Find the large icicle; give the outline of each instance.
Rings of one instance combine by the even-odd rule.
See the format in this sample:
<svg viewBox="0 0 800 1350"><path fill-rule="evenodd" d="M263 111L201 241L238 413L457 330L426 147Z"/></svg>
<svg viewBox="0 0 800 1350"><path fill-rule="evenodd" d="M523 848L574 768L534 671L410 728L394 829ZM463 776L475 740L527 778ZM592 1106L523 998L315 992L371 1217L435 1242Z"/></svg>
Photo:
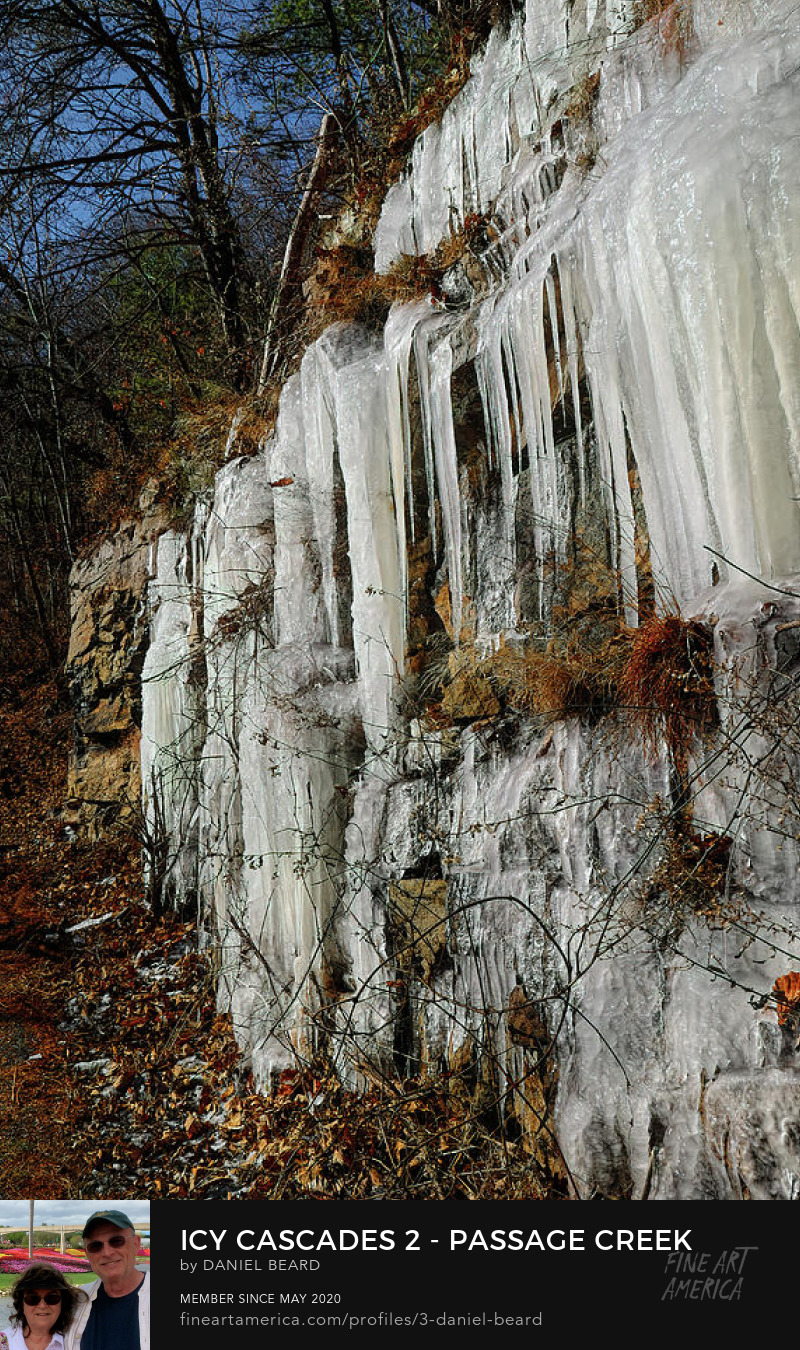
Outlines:
<svg viewBox="0 0 800 1350"><path fill-rule="evenodd" d="M369 745L379 754L385 749L395 723L394 705L397 683L404 670L405 624L405 542L403 476L396 445L392 446L387 435L386 366L382 346L366 342L352 344L350 336L339 334L321 344L331 360L330 376L335 402L338 445L346 492L350 564L353 584L353 635L364 729ZM342 354L346 353L347 363L343 370Z"/></svg>

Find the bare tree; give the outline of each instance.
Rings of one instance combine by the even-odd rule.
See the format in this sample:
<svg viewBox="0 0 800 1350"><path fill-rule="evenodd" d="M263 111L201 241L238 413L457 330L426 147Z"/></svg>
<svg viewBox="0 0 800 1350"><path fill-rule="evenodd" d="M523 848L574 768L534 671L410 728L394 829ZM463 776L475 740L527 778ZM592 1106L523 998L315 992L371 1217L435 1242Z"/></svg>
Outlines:
<svg viewBox="0 0 800 1350"><path fill-rule="evenodd" d="M95 237L135 218L157 225L171 242L187 243L197 250L229 354L231 382L240 389L248 382L252 327L252 280L233 197L238 146L226 132L232 122L227 102L227 76L220 32L208 23L203 4L153 0L11 0L0 23L3 56L0 74L4 150L0 156L0 175L6 200L32 185L70 217L73 236L84 236L90 218Z"/></svg>

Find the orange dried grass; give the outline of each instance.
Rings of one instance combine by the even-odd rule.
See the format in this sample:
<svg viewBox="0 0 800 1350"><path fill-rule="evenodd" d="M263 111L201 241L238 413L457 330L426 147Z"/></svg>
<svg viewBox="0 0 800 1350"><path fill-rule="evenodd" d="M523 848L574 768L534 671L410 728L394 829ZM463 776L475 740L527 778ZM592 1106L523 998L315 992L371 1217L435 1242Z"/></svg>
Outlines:
<svg viewBox="0 0 800 1350"><path fill-rule="evenodd" d="M441 285L444 275L485 235L492 235L486 217L474 214L467 217L462 227L453 232L428 255L403 254L387 273L378 275L373 270L372 255L368 249L345 242L329 247L318 247L316 265L305 287L306 298L312 313L310 337L316 337L333 322L362 323L374 328L382 327L392 303L409 303L429 297L439 301L442 296Z"/></svg>
<svg viewBox="0 0 800 1350"><path fill-rule="evenodd" d="M521 654L518 660L510 662L501 649L493 663L497 675L504 679L507 702L511 707L537 715L551 721L573 716L592 719L601 715L611 705L610 688L601 663L583 661L573 653L560 652L552 647L544 652L529 650Z"/></svg>
<svg viewBox="0 0 800 1350"><path fill-rule="evenodd" d="M593 653L561 648L553 642L545 651L504 645L484 656L479 655L473 642L465 642L450 656L450 678L445 688L440 710L452 721L484 720L495 715L504 708L542 719L548 723L575 716L594 722L614 707L618 700L616 676L625 647L623 638L619 635Z"/></svg>
<svg viewBox="0 0 800 1350"><path fill-rule="evenodd" d="M713 729L718 720L713 679L713 645L710 630L698 622L685 620L676 614L661 615L653 613L633 635L630 652L620 675L620 692L623 704L628 708L640 730L646 747L655 751L663 735L673 753L683 755L690 740Z"/></svg>

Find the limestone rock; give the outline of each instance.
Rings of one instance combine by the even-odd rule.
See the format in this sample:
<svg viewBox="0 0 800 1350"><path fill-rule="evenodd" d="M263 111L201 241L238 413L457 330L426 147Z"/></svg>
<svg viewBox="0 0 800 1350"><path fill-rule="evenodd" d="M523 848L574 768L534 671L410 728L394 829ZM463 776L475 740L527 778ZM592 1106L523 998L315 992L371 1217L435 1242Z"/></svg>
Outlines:
<svg viewBox="0 0 800 1350"><path fill-rule="evenodd" d="M147 587L154 565L153 543L166 525L164 512L151 505L140 520L124 521L94 554L77 560L71 576L71 629L67 669L75 713L74 747L70 758L65 821L92 834L118 820L133 821L139 814L141 789L140 765L141 673L149 638L146 604Z"/></svg>

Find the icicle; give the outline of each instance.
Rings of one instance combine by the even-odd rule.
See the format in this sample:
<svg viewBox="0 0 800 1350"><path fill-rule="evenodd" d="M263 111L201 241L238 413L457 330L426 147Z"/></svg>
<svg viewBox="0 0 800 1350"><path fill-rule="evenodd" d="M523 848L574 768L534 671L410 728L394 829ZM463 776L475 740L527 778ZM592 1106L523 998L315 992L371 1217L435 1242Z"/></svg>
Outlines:
<svg viewBox="0 0 800 1350"><path fill-rule="evenodd" d="M571 388L576 438L576 454L579 482L579 503L582 510L586 506L586 467L583 440L583 431L580 402L579 365L579 330L573 295L572 273L568 264L561 257L557 262L560 284L563 319L567 353L567 367Z"/></svg>
<svg viewBox="0 0 800 1350"><path fill-rule="evenodd" d="M432 426L431 379L429 352L429 344L438 329L444 321L441 317L432 316L429 310L427 318L417 324L414 329L414 350L420 398L420 411L429 513L429 529L435 559L437 557L436 500L436 483L434 469L434 434Z"/></svg>
<svg viewBox="0 0 800 1350"><path fill-rule="evenodd" d="M436 461L437 478L447 558L454 641L459 642L461 633L463 600L461 561L461 503L459 487L457 458L451 400L452 350L446 336L433 350L431 357L430 401L431 405L431 429Z"/></svg>
<svg viewBox="0 0 800 1350"><path fill-rule="evenodd" d="M324 344L319 342L306 353L301 367L302 411L306 470L322 577L322 591L327 616L329 641L334 647L340 642L336 580L334 574L334 554L336 538L336 519L334 495L334 431L328 393L331 375Z"/></svg>
<svg viewBox="0 0 800 1350"><path fill-rule="evenodd" d="M391 458L386 425L385 391L386 366L373 351L362 349L346 368L346 376L339 368L335 391L337 436L347 502L349 546L353 585L353 634L361 693L362 714L367 738L376 751L384 748L395 719L393 707L395 688L404 666L405 630L405 561L401 454Z"/></svg>
<svg viewBox="0 0 800 1350"><path fill-rule="evenodd" d="M384 342L387 364L386 389L387 417L387 432L399 529L404 523L403 497L407 503L412 543L416 540L416 504L414 500L412 469L412 437L409 406L409 387L411 352L415 342L416 327L431 312L425 301L413 305L393 306L384 329ZM403 476L401 463L405 470L405 493L402 489ZM404 528L401 554L405 555Z"/></svg>
<svg viewBox="0 0 800 1350"><path fill-rule="evenodd" d="M519 431L518 409L509 407L502 352L503 326L494 319L494 305L487 305L479 317L479 345L476 357L476 368L484 413L484 420L488 429L490 451L500 470L504 507L512 512L516 499L515 480L513 473L513 442L512 429L515 425Z"/></svg>
<svg viewBox="0 0 800 1350"><path fill-rule="evenodd" d="M269 448L268 478L276 485L274 493L275 549L275 645L286 645L292 642L325 642L328 628L327 614L319 582L320 562L316 544L317 530L310 501L306 467L302 377L299 373L288 381L282 393L276 434Z"/></svg>
<svg viewBox="0 0 800 1350"><path fill-rule="evenodd" d="M559 401L563 401L564 390L561 347L558 316L558 310L556 301L554 281L552 267L546 272L545 283L548 305L548 312L554 347L555 364ZM552 263L555 265L555 258Z"/></svg>
<svg viewBox="0 0 800 1350"><path fill-rule="evenodd" d="M204 729L202 690L198 688L193 660L197 638L197 596L191 581L193 565L199 564L200 541L190 532L188 538L171 531L159 537L156 554L156 573L148 588L151 639L142 671L142 723L141 754L143 806L154 848L174 846L166 851L170 861L168 872L154 880L180 899L196 892L198 804L198 764Z"/></svg>

